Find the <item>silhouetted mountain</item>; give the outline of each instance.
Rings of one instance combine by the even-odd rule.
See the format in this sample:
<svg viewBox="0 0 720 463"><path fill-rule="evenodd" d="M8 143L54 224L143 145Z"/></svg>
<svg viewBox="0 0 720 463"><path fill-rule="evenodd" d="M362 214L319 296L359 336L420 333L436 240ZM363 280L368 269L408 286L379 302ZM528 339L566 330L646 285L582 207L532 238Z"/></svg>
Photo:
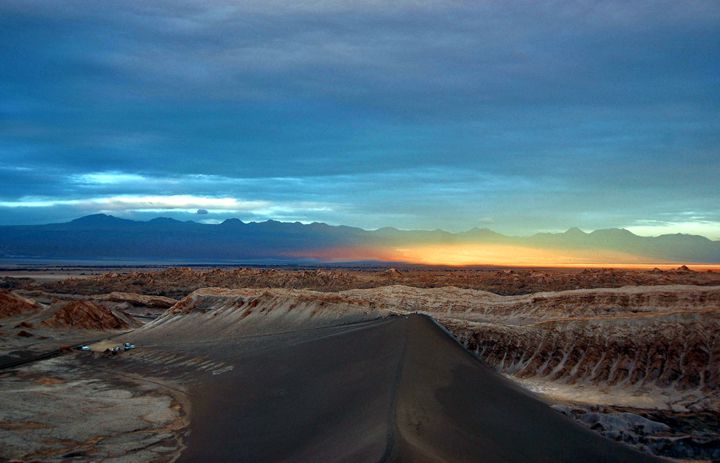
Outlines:
<svg viewBox="0 0 720 463"><path fill-rule="evenodd" d="M66 224L51 224L46 226L51 227L55 225L61 226L64 225L69 228L110 228L126 226L130 226L137 223L137 222L130 220L115 217L110 215L102 214L93 214L75 219Z"/></svg>
<svg viewBox="0 0 720 463"><path fill-rule="evenodd" d="M565 231L563 235L567 237L576 237L581 238L586 236L587 234L578 228L577 227L573 227Z"/></svg>
<svg viewBox="0 0 720 463"><path fill-rule="evenodd" d="M622 252L659 260L720 263L720 243L701 236L681 234L641 237L623 229L597 230L588 234L574 227L563 233L541 233L528 237L509 237L487 229L472 229L458 234L440 230L400 230L390 227L371 231L345 226L332 226L322 223L305 224L270 221L245 223L237 219L229 219L217 225L158 218L146 222L129 220L98 213L65 223L29 226L0 226L0 258L170 260L235 261L269 259L292 261L315 255L332 255L334 249L412 246L419 244L450 244L455 243L504 244L552 249L580 249Z"/></svg>
<svg viewBox="0 0 720 463"><path fill-rule="evenodd" d="M587 234L576 228L560 234L542 233L523 240L533 245L550 248L573 249L593 249L623 252L663 260L702 262L720 262L720 242L711 240L697 235L679 234L663 235L655 237L644 237L636 235L625 229L600 229Z"/></svg>

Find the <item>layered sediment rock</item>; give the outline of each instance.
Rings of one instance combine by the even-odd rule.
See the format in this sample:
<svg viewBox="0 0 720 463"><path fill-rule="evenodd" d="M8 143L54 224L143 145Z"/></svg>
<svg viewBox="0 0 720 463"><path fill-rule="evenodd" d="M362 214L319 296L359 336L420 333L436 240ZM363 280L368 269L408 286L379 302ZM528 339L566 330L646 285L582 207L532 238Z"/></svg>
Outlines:
<svg viewBox="0 0 720 463"><path fill-rule="evenodd" d="M39 310L40 306L33 301L6 290L0 290L0 318L11 317Z"/></svg>
<svg viewBox="0 0 720 463"><path fill-rule="evenodd" d="M451 287L422 289L396 285L368 290L352 290L341 293L368 301L380 307L399 309L403 311L419 311L429 313L437 317L454 318L473 321L495 321L514 324L533 323L546 320L585 317L611 317L627 315L632 317L663 312L691 311L720 308L720 287L707 287L672 285L666 286L608 288L537 293L517 296L503 296L483 291Z"/></svg>
<svg viewBox="0 0 720 463"><path fill-rule="evenodd" d="M110 292L112 293L96 296L93 298L100 301L107 301L119 303L123 303L138 307L144 307L156 309L165 309L169 308L175 304L177 300L172 298L160 296L146 295L134 293L120 292Z"/></svg>
<svg viewBox="0 0 720 463"><path fill-rule="evenodd" d="M720 384L720 311L706 310L686 313L675 313L633 318L605 318L552 321L520 326L442 320L468 349L499 370L522 378L535 377L572 384L580 382L608 386L637 387L650 386L683 390L696 389L717 395Z"/></svg>
<svg viewBox="0 0 720 463"><path fill-rule="evenodd" d="M96 330L111 330L126 329L137 325L131 318L121 313L109 309L90 301L72 301L62 304L53 314L42 322L43 326L55 328L66 328Z"/></svg>

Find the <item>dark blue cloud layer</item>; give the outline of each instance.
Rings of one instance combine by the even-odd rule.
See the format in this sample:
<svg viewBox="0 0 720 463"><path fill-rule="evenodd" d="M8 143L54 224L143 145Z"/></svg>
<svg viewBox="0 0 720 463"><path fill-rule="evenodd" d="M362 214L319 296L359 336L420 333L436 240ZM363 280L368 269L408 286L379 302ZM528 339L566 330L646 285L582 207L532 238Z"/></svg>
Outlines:
<svg viewBox="0 0 720 463"><path fill-rule="evenodd" d="M697 222L720 230L720 110L720 6L715 2L441 2L384 4L369 2L212 2L145 2L5 1L0 6L0 63L0 223L60 221L97 210L85 204L27 208L9 207L30 197L63 201L119 195L187 194L267 201L277 207L236 213L245 219L273 217L357 225L460 229L490 223L503 232L520 233L578 225L588 228ZM144 178L113 183L82 182L83 173L133 174ZM204 217L219 219L232 213L211 213ZM181 210L164 214L191 217Z"/></svg>

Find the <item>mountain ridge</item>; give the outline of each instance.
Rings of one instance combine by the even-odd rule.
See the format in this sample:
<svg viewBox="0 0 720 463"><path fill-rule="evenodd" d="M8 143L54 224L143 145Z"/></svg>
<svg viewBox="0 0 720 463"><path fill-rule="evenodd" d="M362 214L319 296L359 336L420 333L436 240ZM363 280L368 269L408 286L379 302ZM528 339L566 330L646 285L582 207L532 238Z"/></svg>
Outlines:
<svg viewBox="0 0 720 463"><path fill-rule="evenodd" d="M474 228L459 233L442 230L403 230L387 227L374 230L315 222L308 224L271 220L260 222L246 222L233 218L217 224L210 224L159 217L146 221L125 219L106 214L93 214L62 223L39 225L18 225L0 226L0 258L119 258L239 260L246 259L333 260L320 257L337 249L367 249L390 248L417 245L501 245L559 250L608 251L633 254L662 261L708 263L720 263L720 243L699 235L669 234L649 237L637 235L625 229L613 228L586 232L574 227L559 233L538 233L528 236L508 236L486 228ZM374 259L356 258L357 261Z"/></svg>

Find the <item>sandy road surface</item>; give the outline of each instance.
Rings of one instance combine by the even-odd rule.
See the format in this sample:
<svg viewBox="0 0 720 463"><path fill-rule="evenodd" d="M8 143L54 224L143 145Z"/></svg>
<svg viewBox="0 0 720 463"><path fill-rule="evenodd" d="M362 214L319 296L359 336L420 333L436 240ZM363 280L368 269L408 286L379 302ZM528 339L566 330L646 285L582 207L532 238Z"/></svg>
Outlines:
<svg viewBox="0 0 720 463"><path fill-rule="evenodd" d="M180 461L298 461L527 462L639 462L659 460L603 438L578 425L480 363L426 317L414 315L273 335L184 344L182 339L157 339L154 348L178 355L196 355L234 368L216 368L215 374L183 372L192 404L191 433ZM151 329L140 342L153 343Z"/></svg>

